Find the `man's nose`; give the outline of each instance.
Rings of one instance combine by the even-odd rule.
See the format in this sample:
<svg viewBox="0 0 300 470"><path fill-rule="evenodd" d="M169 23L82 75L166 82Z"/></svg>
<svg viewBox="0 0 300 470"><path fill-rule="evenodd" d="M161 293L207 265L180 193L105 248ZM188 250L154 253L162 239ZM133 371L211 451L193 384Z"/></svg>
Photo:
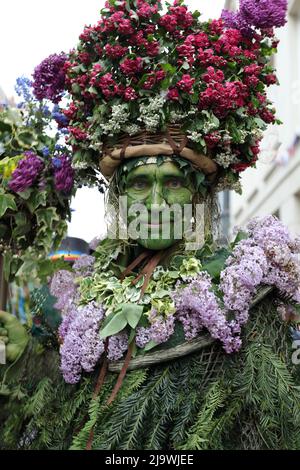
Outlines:
<svg viewBox="0 0 300 470"><path fill-rule="evenodd" d="M165 198L164 198L162 185L159 183L155 183L152 188L151 195L151 197L149 198L152 205L162 206L163 207L167 205L166 202Z"/></svg>

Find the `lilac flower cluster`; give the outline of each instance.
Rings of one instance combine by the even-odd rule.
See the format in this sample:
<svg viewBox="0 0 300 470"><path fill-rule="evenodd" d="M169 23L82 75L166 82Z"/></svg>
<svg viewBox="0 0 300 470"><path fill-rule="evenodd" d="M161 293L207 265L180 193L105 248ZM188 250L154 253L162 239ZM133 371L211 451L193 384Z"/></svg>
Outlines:
<svg viewBox="0 0 300 470"><path fill-rule="evenodd" d="M27 189L34 183L41 173L44 167L44 163L42 162L41 158L31 151L25 151L24 154L25 158L19 161L17 167L13 172L10 180L8 184L9 188L16 193L25 191Z"/></svg>
<svg viewBox="0 0 300 470"><path fill-rule="evenodd" d="M59 157L53 158L52 162L54 169L54 181L56 190L66 193L70 193L72 190L74 182L74 171L71 165L71 162L67 155L62 155Z"/></svg>
<svg viewBox="0 0 300 470"><path fill-rule="evenodd" d="M300 240L292 238L286 226L273 216L268 216L260 219L258 218L252 219L247 226L247 231L249 235L255 242L259 246L263 249L268 262L268 266L262 281L264 284L273 285L281 292L289 297L296 302L300 302L300 266L298 253L300 253Z"/></svg>
<svg viewBox="0 0 300 470"><path fill-rule="evenodd" d="M151 340L158 344L164 343L171 337L174 332L175 322L175 318L173 315L169 315L165 318L157 313L156 309L152 309L149 316L150 327L141 327L137 328L137 334L135 339L137 347L144 348Z"/></svg>
<svg viewBox="0 0 300 470"><path fill-rule="evenodd" d="M73 272L65 270L58 270L52 277L50 283L50 292L57 300L54 306L58 309L61 310L63 315L66 315L68 313L69 309L73 305L77 291L75 280L75 276Z"/></svg>
<svg viewBox="0 0 300 470"><path fill-rule="evenodd" d="M237 333L240 329L240 326L248 321L248 313L251 301L256 292L257 287L261 284L265 273L267 269L267 262L265 254L262 248L258 246L251 238L240 242L234 249L232 254L227 261L227 267L221 274L220 288L223 293L224 306L227 310L235 311L236 315L236 319L233 324Z"/></svg>
<svg viewBox="0 0 300 470"><path fill-rule="evenodd" d="M33 91L35 96L38 100L47 99L57 104L61 100L65 85L65 76L64 65L67 59L66 54L63 53L59 54L52 54L41 62L35 69L33 75Z"/></svg>
<svg viewBox="0 0 300 470"><path fill-rule="evenodd" d="M238 12L234 12L227 10L223 10L222 14L222 18L227 26L230 28L237 28L244 34L247 36L251 33L252 27L264 29L268 28L284 26L286 22L287 4L287 0L240 0L240 9Z"/></svg>
<svg viewBox="0 0 300 470"><path fill-rule="evenodd" d="M230 353L238 350L241 345L241 341L238 335L239 331L235 331L227 320L225 313L220 307L216 296L212 289L212 284L210 276L204 272L200 272L196 278L191 280L187 286L183 288L179 283L175 292L172 296L176 307L176 316L183 326L186 339L191 340L197 336L205 327L212 337L221 341L226 352Z"/></svg>
<svg viewBox="0 0 300 470"><path fill-rule="evenodd" d="M300 302L300 265L298 257L300 250L300 241L292 239L287 228L279 220L272 216L252 219L246 227L249 239L241 241L234 249L226 264L226 268L221 274L220 288L223 293L224 305L228 311L235 312L236 317L232 324L238 332L239 327L247 321L250 304L258 286L262 284L276 287L282 294L287 295L295 302Z"/></svg>
<svg viewBox="0 0 300 470"><path fill-rule="evenodd" d="M93 256L87 255L82 255L75 261L73 265L73 269L75 272L77 276L82 276L84 277L92 275L94 268L95 259Z"/></svg>
<svg viewBox="0 0 300 470"><path fill-rule="evenodd" d="M103 307L93 302L82 307L78 307L76 314L72 318L71 322L68 315L64 318L60 329L60 334L63 335L63 343L60 349L61 361L61 370L66 382L72 384L77 383L80 379L83 371L92 372L94 368L104 351L104 342L100 340L99 335L100 324L103 319L105 313Z"/></svg>
<svg viewBox="0 0 300 470"><path fill-rule="evenodd" d="M107 356L109 360L115 361L121 359L128 348L128 335L125 331L110 337L108 343L108 352Z"/></svg>

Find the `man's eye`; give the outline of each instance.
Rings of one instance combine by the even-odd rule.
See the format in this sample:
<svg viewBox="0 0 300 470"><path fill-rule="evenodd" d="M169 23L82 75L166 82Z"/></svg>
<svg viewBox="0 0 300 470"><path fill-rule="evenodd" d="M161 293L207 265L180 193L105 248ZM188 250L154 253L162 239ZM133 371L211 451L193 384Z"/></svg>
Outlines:
<svg viewBox="0 0 300 470"><path fill-rule="evenodd" d="M179 179L173 178L166 181L166 186L171 189L177 189L182 187L182 181Z"/></svg>
<svg viewBox="0 0 300 470"><path fill-rule="evenodd" d="M132 188L138 190L142 190L147 188L147 182L143 180L137 180L132 183Z"/></svg>

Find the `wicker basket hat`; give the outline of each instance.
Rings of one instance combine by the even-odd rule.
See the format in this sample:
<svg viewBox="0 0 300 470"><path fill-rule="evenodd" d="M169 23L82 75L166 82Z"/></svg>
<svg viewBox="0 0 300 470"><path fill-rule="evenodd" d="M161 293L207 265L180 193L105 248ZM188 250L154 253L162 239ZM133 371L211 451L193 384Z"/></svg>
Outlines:
<svg viewBox="0 0 300 470"><path fill-rule="evenodd" d="M170 156L179 156L191 162L193 166L196 170L201 170L211 180L215 178L218 168L217 164L210 158L193 150L189 145L189 140L178 126L168 127L165 132L154 134L145 131L133 136L124 135L118 139L116 143L110 145L107 141L103 148L103 153L100 159L100 172L109 180L112 176L117 168L123 161L127 159L145 156L157 156L161 155Z"/></svg>

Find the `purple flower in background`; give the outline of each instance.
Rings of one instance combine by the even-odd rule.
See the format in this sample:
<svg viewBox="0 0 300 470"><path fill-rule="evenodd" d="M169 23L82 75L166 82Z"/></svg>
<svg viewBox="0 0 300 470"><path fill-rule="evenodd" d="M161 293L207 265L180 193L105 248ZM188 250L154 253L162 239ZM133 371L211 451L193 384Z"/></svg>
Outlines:
<svg viewBox="0 0 300 470"><path fill-rule="evenodd" d="M22 192L31 186L32 186L44 168L44 164L40 157L31 151L24 152L25 159L20 160L17 167L12 174L11 179L8 185L11 190L15 192Z"/></svg>
<svg viewBox="0 0 300 470"><path fill-rule="evenodd" d="M54 103L59 103L63 95L65 83L65 76L64 65L67 59L67 55L63 53L58 54L52 54L41 62L35 69L33 75L33 92L37 100L48 99Z"/></svg>
<svg viewBox="0 0 300 470"><path fill-rule="evenodd" d="M76 276L89 276L93 273L94 269L94 265L95 259L93 256L87 255L83 255L77 259L73 265L73 268L76 273Z"/></svg>
<svg viewBox="0 0 300 470"><path fill-rule="evenodd" d="M58 299L55 305L56 308L62 310L62 313L66 313L65 310L69 308L73 304L75 296L77 291L75 281L75 276L73 272L65 270L58 270L52 277L50 283L50 293Z"/></svg>
<svg viewBox="0 0 300 470"><path fill-rule="evenodd" d="M105 313L103 307L91 301L90 303L79 308L71 314L71 319L68 314L64 318L59 332L64 334L63 339L63 343L60 349L61 361L61 368L65 381L72 384L77 383L80 379L82 371L91 372L94 368L104 351L104 342L100 340L99 333L100 325Z"/></svg>
<svg viewBox="0 0 300 470"><path fill-rule="evenodd" d="M60 109L58 105L55 105L52 111L52 115L53 119L57 122L59 130L60 129L64 128L69 124L69 120L62 112L61 114Z"/></svg>
<svg viewBox="0 0 300 470"><path fill-rule="evenodd" d="M122 332L109 338L108 347L108 352L107 356L109 360L115 361L121 359L128 348L128 335L126 332Z"/></svg>
<svg viewBox="0 0 300 470"><path fill-rule="evenodd" d="M30 79L26 77L22 76L23 77L18 77L16 80L15 90L18 96L24 99L24 101L28 103L28 102L32 101L33 98L32 93L32 83Z"/></svg>
<svg viewBox="0 0 300 470"><path fill-rule="evenodd" d="M48 147L46 146L45 145L42 149L42 152L44 157L48 157L50 155L50 151Z"/></svg>
<svg viewBox="0 0 300 470"><path fill-rule="evenodd" d="M249 24L241 14L240 12L236 12L224 9L222 12L221 17L228 28L231 28L240 30L243 35L247 37L252 37L254 33L254 31Z"/></svg>
<svg viewBox="0 0 300 470"><path fill-rule="evenodd" d="M240 0L240 13L243 18L247 21L249 25L253 25L257 28L266 28L279 27L283 26L286 22L287 4L287 0Z"/></svg>
<svg viewBox="0 0 300 470"><path fill-rule="evenodd" d="M53 159L54 172L54 176L55 186L56 190L66 193L70 193L72 190L74 182L74 171L71 165L71 160L65 155L61 155L59 158L57 157Z"/></svg>

